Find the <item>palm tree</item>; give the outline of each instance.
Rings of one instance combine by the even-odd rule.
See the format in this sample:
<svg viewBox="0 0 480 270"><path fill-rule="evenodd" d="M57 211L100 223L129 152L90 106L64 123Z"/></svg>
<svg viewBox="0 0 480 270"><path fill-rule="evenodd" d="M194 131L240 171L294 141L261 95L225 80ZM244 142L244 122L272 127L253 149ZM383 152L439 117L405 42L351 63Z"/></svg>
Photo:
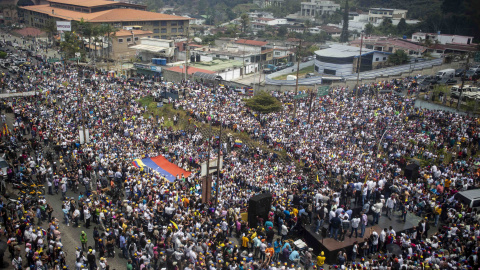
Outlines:
<svg viewBox="0 0 480 270"><path fill-rule="evenodd" d="M48 35L49 41L52 41L53 39L53 34L57 32L56 25L55 21L53 20L47 20L45 24L43 29Z"/></svg>
<svg viewBox="0 0 480 270"><path fill-rule="evenodd" d="M98 37L100 34L101 30L100 26L96 25L92 27L92 31L91 35L93 36L94 42L94 57L96 60L97 52L97 42L99 42L100 41Z"/></svg>
<svg viewBox="0 0 480 270"><path fill-rule="evenodd" d="M86 37L88 37L90 43L91 35L91 31L92 27L91 23L87 22L82 17L80 21L76 23L76 31L81 35L82 39L81 45L86 52L85 48L85 44L83 39Z"/></svg>
<svg viewBox="0 0 480 270"><path fill-rule="evenodd" d="M108 24L104 24L103 27L104 34L108 35L107 36L107 62L110 57L110 51L112 47L111 44L111 37L115 36L117 29L115 29L112 25Z"/></svg>

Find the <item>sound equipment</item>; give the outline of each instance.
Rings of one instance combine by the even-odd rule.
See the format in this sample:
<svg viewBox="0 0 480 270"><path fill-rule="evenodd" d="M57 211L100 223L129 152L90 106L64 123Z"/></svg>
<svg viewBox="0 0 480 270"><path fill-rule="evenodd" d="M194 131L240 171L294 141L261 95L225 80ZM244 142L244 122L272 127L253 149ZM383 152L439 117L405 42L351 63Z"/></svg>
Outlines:
<svg viewBox="0 0 480 270"><path fill-rule="evenodd" d="M404 176L409 180L411 180L416 181L419 176L419 165L413 163L406 166L404 172Z"/></svg>
<svg viewBox="0 0 480 270"><path fill-rule="evenodd" d="M249 201L248 210L248 217L249 227L251 228L255 228L260 225L264 225L262 224L257 224L257 216L263 218L264 221L266 221L268 217L268 214L271 208L272 199L272 195L269 193L264 193L252 197Z"/></svg>

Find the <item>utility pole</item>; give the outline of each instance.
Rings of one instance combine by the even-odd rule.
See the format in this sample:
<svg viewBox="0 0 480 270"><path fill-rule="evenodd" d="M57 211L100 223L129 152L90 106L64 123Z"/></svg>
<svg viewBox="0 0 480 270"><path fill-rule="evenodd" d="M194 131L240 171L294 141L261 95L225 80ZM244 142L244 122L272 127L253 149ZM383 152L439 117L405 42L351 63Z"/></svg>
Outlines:
<svg viewBox="0 0 480 270"><path fill-rule="evenodd" d="M185 82L187 81L188 75L188 65L189 51L189 47L188 43L189 37L189 32L188 27L186 28L187 34L186 46L185 59Z"/></svg>
<svg viewBox="0 0 480 270"><path fill-rule="evenodd" d="M466 72L467 71L469 67L470 53L467 53L467 57L465 70L463 72L462 81L459 95L458 99L457 108L455 109L460 110L460 105L462 96L464 89L463 89L464 87Z"/></svg>
<svg viewBox="0 0 480 270"><path fill-rule="evenodd" d="M309 103L308 116L307 124L310 124L310 120L311 112L312 102L315 94L314 92L315 88L314 90L310 90L310 99Z"/></svg>
<svg viewBox="0 0 480 270"><path fill-rule="evenodd" d="M300 57L300 53L302 44L302 40L300 40L297 52L297 67L296 78L295 93L295 97L298 93L298 87L299 73ZM297 103L297 99L294 99L294 107L293 120L296 116L296 111Z"/></svg>
<svg viewBox="0 0 480 270"><path fill-rule="evenodd" d="M210 136L208 143L207 163L206 168L206 175L204 180L202 184L202 202L203 204L207 203L210 199L211 195L211 181L209 177L210 165L211 142L211 137ZM212 130L211 121L210 123L210 135Z"/></svg>
<svg viewBox="0 0 480 270"><path fill-rule="evenodd" d="M220 183L220 168L221 150L222 146L221 142L222 130L222 123L220 123L219 140L219 144L217 162L217 177L216 184L215 203L215 211L217 210L218 200L219 189Z"/></svg>
<svg viewBox="0 0 480 270"><path fill-rule="evenodd" d="M356 98L358 98L359 86L359 79L361 64L362 55L363 39L363 35L364 31L362 29L361 34L361 41L359 53L359 58L357 62L357 75L356 88L357 86L356 93Z"/></svg>

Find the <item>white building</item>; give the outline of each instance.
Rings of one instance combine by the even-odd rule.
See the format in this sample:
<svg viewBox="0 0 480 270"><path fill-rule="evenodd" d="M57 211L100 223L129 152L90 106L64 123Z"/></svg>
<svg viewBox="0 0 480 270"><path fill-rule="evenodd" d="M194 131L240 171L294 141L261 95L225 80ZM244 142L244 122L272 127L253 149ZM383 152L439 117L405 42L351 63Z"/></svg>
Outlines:
<svg viewBox="0 0 480 270"><path fill-rule="evenodd" d="M169 40L154 38L140 38L141 44L132 46L129 48L136 49L139 56L145 61L149 61L153 58L166 58L169 63L174 56L175 52L175 45L174 40Z"/></svg>
<svg viewBox="0 0 480 270"><path fill-rule="evenodd" d="M301 2L301 10L300 12L301 16L308 17L314 17L324 15L324 14L329 15L340 9L340 5L332 1L328 0L312 0L309 2Z"/></svg>
<svg viewBox="0 0 480 270"><path fill-rule="evenodd" d="M369 11L369 22L374 23L378 23L386 18L390 19L392 20L397 19L399 20L403 18L406 19L406 16L408 11L406 10L397 9L379 8L370 8Z"/></svg>
<svg viewBox="0 0 480 270"><path fill-rule="evenodd" d="M417 42L423 42L426 40L431 40L433 44L437 42L441 44L460 44L467 45L472 43L474 37L468 36L451 35L447 34L440 34L416 32L412 36L412 41Z"/></svg>
<svg viewBox="0 0 480 270"><path fill-rule="evenodd" d="M356 47L334 44L328 48L316 51L315 54L315 71L321 74L324 74L338 76L343 76L350 75L357 72L357 63L360 52L360 48ZM391 53L381 52L363 48L362 51L362 58L360 71L367 71L381 67L388 59L387 55Z"/></svg>

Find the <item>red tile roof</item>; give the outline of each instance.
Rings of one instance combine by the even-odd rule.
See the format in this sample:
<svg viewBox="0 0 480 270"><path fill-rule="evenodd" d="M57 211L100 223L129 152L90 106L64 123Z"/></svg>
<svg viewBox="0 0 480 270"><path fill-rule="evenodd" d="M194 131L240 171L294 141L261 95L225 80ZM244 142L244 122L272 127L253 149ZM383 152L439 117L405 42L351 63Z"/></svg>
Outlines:
<svg viewBox="0 0 480 270"><path fill-rule="evenodd" d="M268 44L268 42L252 40L240 39L239 39L234 42L237 44L242 44L254 46L264 46Z"/></svg>
<svg viewBox="0 0 480 270"><path fill-rule="evenodd" d="M42 36L47 33L39 29L35 28L28 27L26 28L15 30L13 31L23 36L33 36L31 37L38 36Z"/></svg>
<svg viewBox="0 0 480 270"><path fill-rule="evenodd" d="M36 5L32 6L23 6L21 9L37 12L61 19L79 21L83 18L85 21L92 22L110 22L133 21L143 21L182 20L186 21L192 19L184 17L166 14L152 12L141 10L128 9L124 8L120 9L114 9L91 13L86 13L57 8L52 7L48 5ZM54 14L51 13L53 9Z"/></svg>
<svg viewBox="0 0 480 270"><path fill-rule="evenodd" d="M188 73L189 75L193 75L194 73L199 72L211 74L215 74L216 72L208 70L198 68L190 66L188 68ZM185 72L185 68L180 66L174 66L176 67L167 68L166 70L172 71L174 72L183 73Z"/></svg>

